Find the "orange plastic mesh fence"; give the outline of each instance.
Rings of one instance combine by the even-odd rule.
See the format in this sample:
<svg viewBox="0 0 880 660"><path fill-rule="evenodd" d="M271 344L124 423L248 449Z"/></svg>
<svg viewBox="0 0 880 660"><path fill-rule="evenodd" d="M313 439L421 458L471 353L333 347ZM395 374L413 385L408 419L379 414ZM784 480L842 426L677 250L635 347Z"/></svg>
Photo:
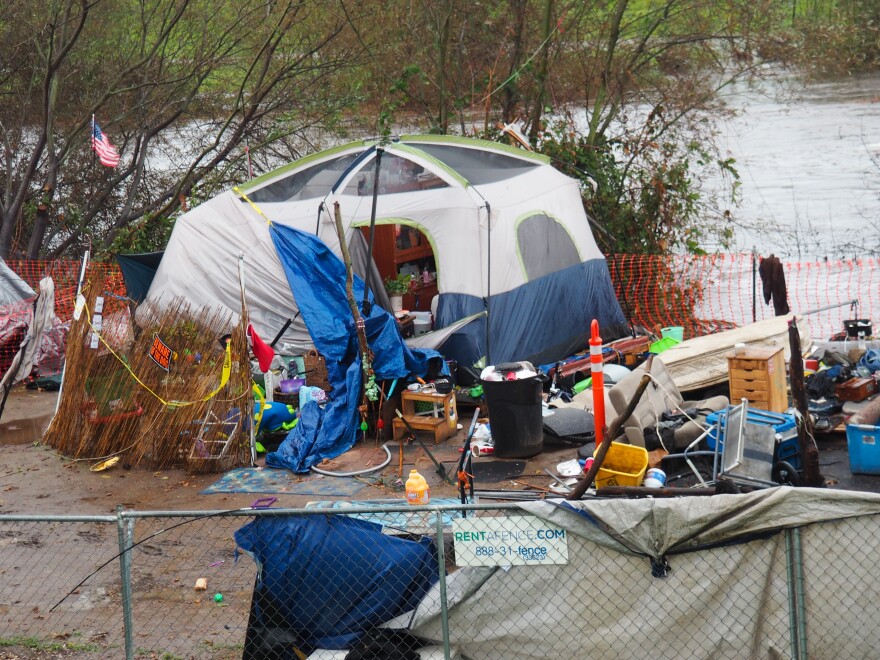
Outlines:
<svg viewBox="0 0 880 660"><path fill-rule="evenodd" d="M774 304L765 302L763 284L758 272L760 259L748 254L702 255L617 255L607 260L618 299L633 323L659 333L661 327L683 326L685 338L699 336L770 318L775 315ZM783 262L790 313L806 316L812 339L825 339L843 330L843 320L859 318L872 320L880 311L880 259L866 259L810 262Z"/></svg>
<svg viewBox="0 0 880 660"><path fill-rule="evenodd" d="M38 292L40 280L45 277L52 277L55 289L55 314L60 321L66 323L72 319L82 262L72 260L7 260L7 265L33 289ZM19 348L30 321L33 305L32 300L0 308L0 377L5 372ZM105 315L121 310L125 305L124 298L126 292L121 272L116 263L89 262L88 273L98 272L104 275L103 288L106 296ZM37 362L40 377L60 373L63 362L61 357Z"/></svg>
<svg viewBox="0 0 880 660"><path fill-rule="evenodd" d="M757 272L759 260L748 254L718 254L705 256L683 255L616 255L608 258L608 266L618 300L632 322L659 334L663 327L681 326L687 339L774 317L774 306L764 301L762 282ZM873 320L880 311L880 259L866 259L783 263L789 304L792 313L806 316L813 339L823 339L843 330L843 320L856 318ZM81 263L73 260L39 261L9 260L6 264L37 291L41 277L53 276L56 293L56 315L64 322L72 317ZM105 273L106 314L124 306L125 287L119 268L115 263L91 262L88 268ZM24 335L20 328L17 340L8 332L0 338L0 375L4 372ZM26 327L30 306L0 309L0 329L16 325L14 315L19 315L21 328ZM848 303L858 301L855 307Z"/></svg>

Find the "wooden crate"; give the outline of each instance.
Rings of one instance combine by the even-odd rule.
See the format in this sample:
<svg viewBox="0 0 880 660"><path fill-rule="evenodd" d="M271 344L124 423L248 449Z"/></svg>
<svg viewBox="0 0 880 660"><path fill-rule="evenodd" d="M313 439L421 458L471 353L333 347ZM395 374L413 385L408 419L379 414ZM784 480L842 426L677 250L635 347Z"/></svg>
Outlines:
<svg viewBox="0 0 880 660"><path fill-rule="evenodd" d="M431 434L435 444L439 444L456 433L458 420L456 401L454 391L447 394L439 394L435 392L415 392L404 389L401 394L401 413L412 428L417 431L425 431ZM407 433L406 425L401 419L395 418L392 425L395 440L401 438ZM423 414L417 414L416 403L428 403L434 409Z"/></svg>
<svg viewBox="0 0 880 660"><path fill-rule="evenodd" d="M782 348L771 348L754 347L737 350L738 352L728 355L728 366L731 403L735 405L743 398L747 399L751 407L779 413L784 412L788 407L788 398L784 354Z"/></svg>

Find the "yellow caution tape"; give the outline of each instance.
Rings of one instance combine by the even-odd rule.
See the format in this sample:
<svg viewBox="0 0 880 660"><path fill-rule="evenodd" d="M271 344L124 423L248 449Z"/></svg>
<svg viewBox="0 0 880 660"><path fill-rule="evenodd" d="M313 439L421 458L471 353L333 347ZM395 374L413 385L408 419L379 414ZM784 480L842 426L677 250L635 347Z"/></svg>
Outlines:
<svg viewBox="0 0 880 660"><path fill-rule="evenodd" d="M231 352L231 342L227 340L224 357L220 382L217 388L203 398L195 401L167 401L155 392L142 381L137 376L126 361L120 357L106 341L100 332L96 331L92 323L92 316L87 304L85 306L86 320L93 333L97 336L99 340L107 349L123 366L131 375L136 382L165 406L171 408L180 408L208 401L219 393L228 382L231 372L232 357Z"/></svg>
<svg viewBox="0 0 880 660"><path fill-rule="evenodd" d="M272 222L262 211L257 205L248 198L246 194L241 191L238 187L233 187L233 191L240 196L240 198L247 202L256 212L266 220L267 224L272 224Z"/></svg>

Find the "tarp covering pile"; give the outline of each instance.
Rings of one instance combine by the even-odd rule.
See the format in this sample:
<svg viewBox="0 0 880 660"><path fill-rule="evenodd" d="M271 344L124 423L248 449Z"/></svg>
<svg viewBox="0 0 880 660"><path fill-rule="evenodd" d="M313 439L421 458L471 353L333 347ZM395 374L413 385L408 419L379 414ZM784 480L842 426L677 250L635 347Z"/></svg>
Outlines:
<svg viewBox="0 0 880 660"><path fill-rule="evenodd" d="M296 647L309 654L314 648L347 649L366 632L404 612L412 610L438 578L438 573L433 543L426 539L419 542L383 535L381 526L371 522L339 516L260 517L235 532L235 543L252 557L260 568L255 592L261 596L255 607L253 627L265 630L276 627L292 635ZM270 616L269 603L275 616Z"/></svg>
<svg viewBox="0 0 880 660"><path fill-rule="evenodd" d="M465 657L504 660L549 657L770 658L791 657L791 588L788 571L791 562L800 561L805 579L806 632L809 658L873 658L880 647L880 605L875 592L880 579L880 552L873 540L880 534L880 495L831 490L781 487L747 494L673 499L606 500L569 503L538 502L520 504L523 509L569 531L568 564L459 569L447 577L451 644ZM422 599L412 632L427 639L442 640L437 586ZM800 559L780 531L800 527ZM394 628L411 622L411 613L386 624Z"/></svg>

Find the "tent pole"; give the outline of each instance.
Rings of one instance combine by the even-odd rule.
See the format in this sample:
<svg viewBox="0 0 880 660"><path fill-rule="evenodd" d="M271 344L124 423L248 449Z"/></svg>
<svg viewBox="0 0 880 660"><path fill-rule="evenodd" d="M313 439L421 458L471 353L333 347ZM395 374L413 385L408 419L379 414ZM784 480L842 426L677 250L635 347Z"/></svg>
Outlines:
<svg viewBox="0 0 880 660"><path fill-rule="evenodd" d="M486 316L486 366L492 365L491 357L490 330L491 320L490 309L491 287L491 206L487 200L485 204L487 212L487 252L488 256L487 261L487 294L485 302Z"/></svg>
<svg viewBox="0 0 880 660"><path fill-rule="evenodd" d="M243 324L246 329L249 322L249 314L246 302L245 273L245 269L244 256L243 252L239 252L238 261L238 271L241 297ZM251 466L256 465L256 446L255 425L249 422L249 441Z"/></svg>
<svg viewBox="0 0 880 660"><path fill-rule="evenodd" d="M365 279L364 296L362 306L364 316L369 316L371 312L371 305L369 301L369 295L372 276L372 267L371 269L374 242L378 192L379 190L379 177L382 155L385 150L381 147L376 147L376 159L373 190L368 249ZM341 235L339 241L344 242L344 235Z"/></svg>
<svg viewBox="0 0 880 660"><path fill-rule="evenodd" d="M86 271L90 256L91 243L90 243L83 256L80 274L77 286L75 300L78 299L81 292ZM55 410L53 414L53 421L55 415L57 415L60 404L63 391L66 369L66 358L63 367L62 365L61 381L59 385L58 395L56 399Z"/></svg>
<svg viewBox="0 0 880 660"><path fill-rule="evenodd" d="M315 236L317 237L319 236L320 222L321 216L326 204L322 201L319 205L317 217L316 221L316 225Z"/></svg>

